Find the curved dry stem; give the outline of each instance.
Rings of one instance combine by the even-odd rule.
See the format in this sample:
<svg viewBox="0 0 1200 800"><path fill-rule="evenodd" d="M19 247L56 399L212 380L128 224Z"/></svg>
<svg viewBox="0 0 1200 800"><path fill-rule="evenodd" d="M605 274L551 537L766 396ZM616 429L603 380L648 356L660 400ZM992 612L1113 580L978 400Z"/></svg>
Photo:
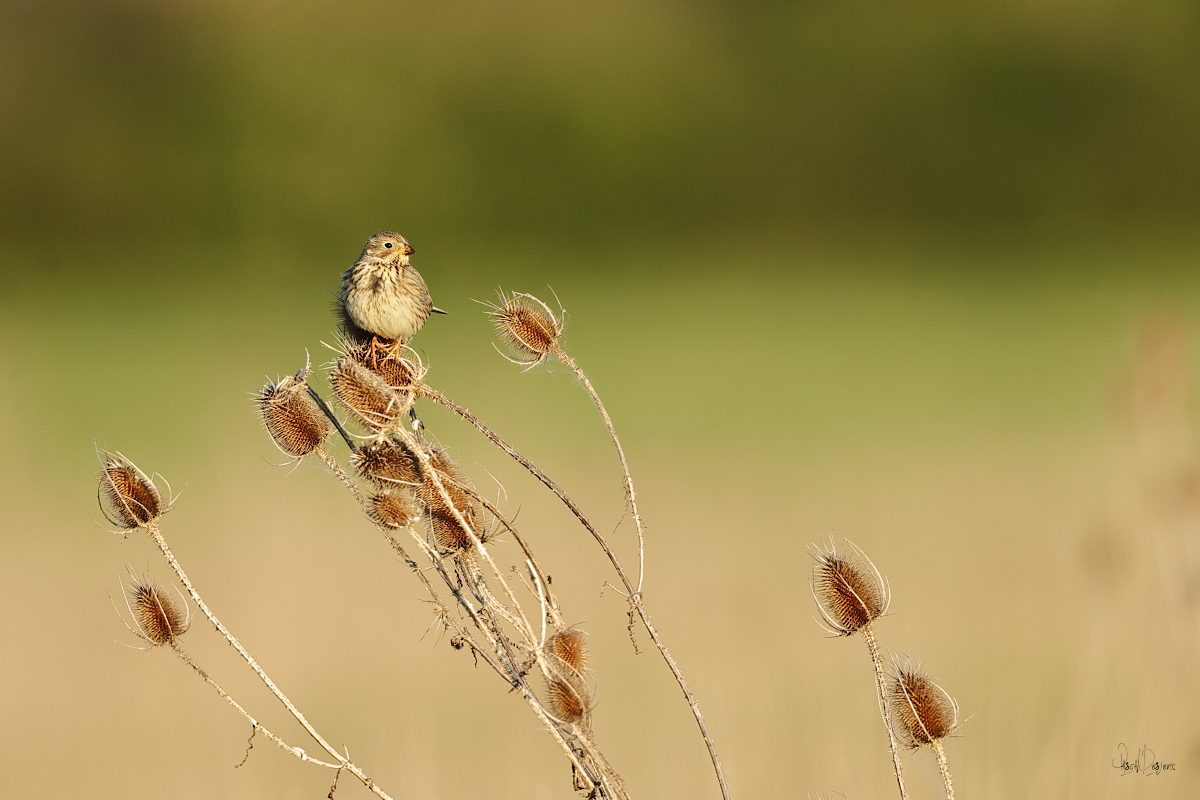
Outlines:
<svg viewBox="0 0 1200 800"><path fill-rule="evenodd" d="M340 763L345 763L345 759L322 737L284 693L280 690L239 641L220 621L206 604L175 557L157 524L152 521L145 526L165 558L196 605L217 630L238 653L267 687L319 746ZM360 770L346 765L348 769L369 789L379 798L391 798Z"/></svg>
<svg viewBox="0 0 1200 800"><path fill-rule="evenodd" d="M472 426L542 483L566 506L602 549L620 580L631 603L680 688L692 712L706 746L724 800L731 800L719 757L702 713L686 679L654 625L643 600L641 591L632 583L619 559L605 538L576 503L550 477L492 430L477 417L434 388L424 385L419 388L420 395L446 407Z"/></svg>
<svg viewBox="0 0 1200 800"><path fill-rule="evenodd" d="M322 761L307 755L303 749L288 744L264 726L251 715L210 676L183 648L177 640L168 642L177 655L187 664L223 699L228 703L253 726L254 730L261 733L285 751L303 761L327 768L340 769L348 766L348 762L331 763Z"/></svg>
<svg viewBox="0 0 1200 800"><path fill-rule="evenodd" d="M644 583L645 565L645 531L636 500L636 493L627 460L614 425L600 397L586 374L573 358L555 344L552 349L552 353L575 374L576 378L581 382L599 413L609 434L621 464L626 501L635 523L638 542L639 558L639 567L637 587L636 591L640 592Z"/></svg>
<svg viewBox="0 0 1200 800"><path fill-rule="evenodd" d="M894 772L902 800L908 800L908 796L904 782L898 748L898 744L887 709L884 665L874 636L872 623L868 622L860 629L869 651L876 679L877 698L889 740L889 746L893 761Z"/></svg>

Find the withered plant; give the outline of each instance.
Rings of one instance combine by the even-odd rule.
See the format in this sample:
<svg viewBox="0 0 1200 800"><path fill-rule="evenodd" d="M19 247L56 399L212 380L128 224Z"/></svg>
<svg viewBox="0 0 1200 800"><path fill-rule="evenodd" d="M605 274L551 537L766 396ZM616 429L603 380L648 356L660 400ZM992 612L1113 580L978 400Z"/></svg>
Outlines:
<svg viewBox="0 0 1200 800"><path fill-rule="evenodd" d="M529 294L504 295L488 310L509 359L528 368L552 357L565 364L589 393L619 458L627 513L635 528L639 564L632 576L600 530L558 484L481 421L426 382L428 368L414 351L397 342L385 347L347 337L340 342L328 375L334 403L327 402L310 384L311 366L265 385L254 397L264 428L283 454L293 461L315 456L339 479L361 511L425 589L453 649L468 651L499 677L505 688L518 693L564 752L572 768L574 788L588 798L628 798L626 787L594 738L591 721L594 708L587 635L570 625L529 537L477 489L465 470L426 432L415 411L418 400L446 406L534 476L564 505L603 551L628 602L630 623L643 626L682 690L708 751L723 798L730 797L711 736L689 685L654 624L643 598L645 531L626 457L608 412L585 373L559 344L566 318ZM297 758L335 771L331 798L342 773L349 772L380 799L390 796L347 755L325 739L209 608L168 546L159 521L171 506L151 478L118 453L101 452L100 498L108 520L120 531L144 530L158 547L191 601L235 650L324 753L316 758L265 728L210 677L180 645L190 617L174 597L148 579L136 579L125 589L134 632L150 646L167 645L260 733ZM349 452L341 461L331 451L335 431Z"/></svg>
<svg viewBox="0 0 1200 800"><path fill-rule="evenodd" d="M893 660L890 673L885 665L874 631L874 623L887 613L892 598L888 582L862 550L844 539L841 546L831 540L827 546L811 546L810 551L814 561L810 586L827 632L835 636L851 636L860 632L867 646L875 676L876 696L888 738L894 773L902 800L909 798L904 780L899 751L901 744L913 750L927 744L934 750L949 800L954 798L952 781L942 742L958 725L958 704L910 661Z"/></svg>

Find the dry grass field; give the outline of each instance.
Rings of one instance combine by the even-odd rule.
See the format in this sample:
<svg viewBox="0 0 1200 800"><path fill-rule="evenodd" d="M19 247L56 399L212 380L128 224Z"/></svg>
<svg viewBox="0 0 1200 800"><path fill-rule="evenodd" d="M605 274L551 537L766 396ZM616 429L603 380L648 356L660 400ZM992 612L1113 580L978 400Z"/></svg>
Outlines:
<svg viewBox="0 0 1200 800"><path fill-rule="evenodd" d="M495 285L542 294L548 279L570 313L565 344L594 380L624 438L648 529L645 601L700 699L736 799L897 797L863 642L824 635L809 588L810 543L838 534L861 546L890 581L894 601L875 629L884 651L916 657L959 702L964 721L946 746L959 797L983 800L1193 798L1200 787L1200 467L1196 410L1200 291L1192 262L1179 258L1151 278L1132 267L1059 278L880 277L884 272L776 258L746 266L736 287L670 268L635 285L617 285L588 263L514 283L502 264L470 270L478 285L431 280L450 316L432 320L416 342L432 367L428 380L487 421L566 487L631 562L637 560L631 524L623 519L619 470L601 425L571 374L554 364L523 373L494 354L486 320L469 298L492 299ZM333 776L289 757L259 737L243 765L250 729L165 648L139 653L114 608L126 568L168 582L169 572L144 534L109 534L95 504L97 442L168 478L179 499L161 526L207 601L314 723L396 798L571 798L570 766L521 700L436 630L422 589L317 461L288 470L257 422L249 396L271 377L327 360L332 323L322 286L297 285L280 265L231 288L205 283L201 274L171 285L129 281L58 306L32 292L0 300L0 465L6 505L0 556L0 740L7 798L321 798ZM642 632L635 654L626 629L626 605L600 552L559 503L468 427L441 410L420 407L428 428L490 497L500 494L551 574L568 619L589 632L594 662L596 739L637 798L717 798L716 784L685 702ZM185 638L189 651L246 706L291 743L314 749L201 617ZM936 765L927 750L903 757L912 797L941 797ZM1121 745L1174 768L1149 776L1114 769ZM337 798L369 796L343 777ZM492 550L511 560L516 547L502 536Z"/></svg>

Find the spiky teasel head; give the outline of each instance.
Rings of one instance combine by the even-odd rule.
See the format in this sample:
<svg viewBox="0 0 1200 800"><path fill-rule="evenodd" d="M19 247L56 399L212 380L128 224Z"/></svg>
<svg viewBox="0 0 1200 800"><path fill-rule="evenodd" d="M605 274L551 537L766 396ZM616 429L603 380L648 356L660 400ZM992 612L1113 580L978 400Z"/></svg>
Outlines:
<svg viewBox="0 0 1200 800"><path fill-rule="evenodd" d="M412 390L420 386L428 370L418 354L407 345L395 350L383 348L372 347L369 340L362 343L346 340L341 343L341 350L345 355L379 376L387 385L400 390Z"/></svg>
<svg viewBox="0 0 1200 800"><path fill-rule="evenodd" d="M583 679L574 680L563 676L552 675L547 684L547 695L553 716L561 722L572 724L585 721L591 710L591 695Z"/></svg>
<svg viewBox="0 0 1200 800"><path fill-rule="evenodd" d="M173 597L149 578L133 580L126 588L127 602L137 628L135 632L152 646L158 646L174 642L188 630L191 620L190 616Z"/></svg>
<svg viewBox="0 0 1200 800"><path fill-rule="evenodd" d="M546 304L529 294L517 293L506 295L502 291L499 305L489 304L492 321L499 339L514 353L515 357L504 356L515 363L532 366L540 363L555 352L565 324L566 315L562 311L557 317Z"/></svg>
<svg viewBox="0 0 1200 800"><path fill-rule="evenodd" d="M102 468L98 491L102 512L109 523L124 531L128 531L151 524L170 509L170 503L165 503L154 482L142 471L120 453L100 450L99 454Z"/></svg>
<svg viewBox="0 0 1200 800"><path fill-rule="evenodd" d="M482 505L477 499L471 482L453 460L443 449L435 447L431 450L429 462L423 472L421 482L417 489L417 497L428 510L429 523L435 540L444 551L460 551L468 549L474 544L470 535L459 520L460 516L477 540L484 541L488 539L484 523L484 511Z"/></svg>
<svg viewBox="0 0 1200 800"><path fill-rule="evenodd" d="M301 458L313 452L325 442L333 430L332 424L309 394L307 382L311 369L307 366L297 373L266 384L255 397L265 428L275 444L282 452L296 459Z"/></svg>
<svg viewBox="0 0 1200 800"><path fill-rule="evenodd" d="M811 589L821 614L829 630L834 634L849 636L886 613L890 600L890 591L885 579L861 550L847 541L841 550L832 541L828 548L815 547L809 548L814 560Z"/></svg>
<svg viewBox="0 0 1200 800"><path fill-rule="evenodd" d="M562 722L575 723L585 720L591 709L591 693L586 681L586 674L588 667L588 648L585 633L581 630L573 628L557 632L547 640L543 649L547 672L547 696L553 715Z"/></svg>
<svg viewBox="0 0 1200 800"><path fill-rule="evenodd" d="M331 389L342 405L367 429L377 432L393 430L401 423L402 417L412 405L412 396L406 397L391 387L377 374L350 357L338 358L329 374Z"/></svg>
<svg viewBox="0 0 1200 800"><path fill-rule="evenodd" d="M371 498L368 513L374 523L384 528L395 529L405 527L421 517L421 509L410 489L387 489L376 494Z"/></svg>
<svg viewBox="0 0 1200 800"><path fill-rule="evenodd" d="M401 485L421 485L422 478L417 458L404 443L389 438L380 438L361 447L350 457L350 464L361 475L382 488L395 487Z"/></svg>
<svg viewBox="0 0 1200 800"><path fill-rule="evenodd" d="M938 742L951 734L959 724L957 702L941 687L932 680L919 664L909 661L894 661L893 673L887 693L888 709L894 731L898 739L911 749Z"/></svg>
<svg viewBox="0 0 1200 800"><path fill-rule="evenodd" d="M558 631L546 641L545 653L553 669L568 675L582 676L588 669L589 657L585 631L575 628Z"/></svg>

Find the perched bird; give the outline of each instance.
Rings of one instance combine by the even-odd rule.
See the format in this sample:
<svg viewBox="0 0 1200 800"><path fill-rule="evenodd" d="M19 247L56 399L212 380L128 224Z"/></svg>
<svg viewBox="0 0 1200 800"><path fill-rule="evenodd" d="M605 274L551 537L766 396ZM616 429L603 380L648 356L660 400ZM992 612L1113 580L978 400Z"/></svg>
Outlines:
<svg viewBox="0 0 1200 800"><path fill-rule="evenodd" d="M414 250L402 236L395 232L383 231L367 239L359 259L342 275L342 287L338 307L346 333L361 344L370 340L371 349L393 350L406 343L420 330L431 312L447 313L434 307L424 280L408 260Z"/></svg>

